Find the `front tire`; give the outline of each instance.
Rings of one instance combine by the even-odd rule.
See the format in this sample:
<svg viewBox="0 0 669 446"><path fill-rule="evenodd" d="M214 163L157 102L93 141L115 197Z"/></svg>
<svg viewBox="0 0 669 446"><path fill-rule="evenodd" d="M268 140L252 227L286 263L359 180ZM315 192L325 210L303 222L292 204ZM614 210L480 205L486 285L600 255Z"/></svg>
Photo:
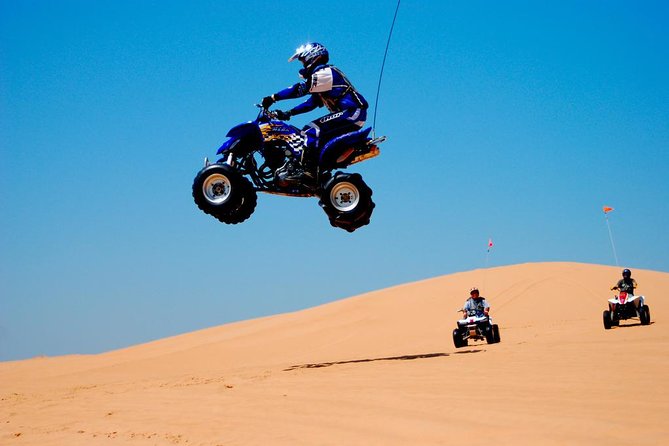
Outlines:
<svg viewBox="0 0 669 446"><path fill-rule="evenodd" d="M492 325L488 325L488 327L486 327L485 335L486 343L491 344L495 343L495 339L494 330Z"/></svg>
<svg viewBox="0 0 669 446"><path fill-rule="evenodd" d="M612 324L611 312L609 310L605 310L603 313L603 320L604 328L607 330L611 328Z"/></svg>
<svg viewBox="0 0 669 446"><path fill-rule="evenodd" d="M639 314L641 325L649 325L650 323L650 315L649 308L647 305L643 305L639 310Z"/></svg>
<svg viewBox="0 0 669 446"><path fill-rule="evenodd" d="M459 348L463 347L467 345L467 340L462 338L463 337L460 330L458 329L454 329L453 332L453 340L455 348Z"/></svg>
<svg viewBox="0 0 669 446"><path fill-rule="evenodd" d="M236 171L233 167L226 164L212 164L202 169L196 176L193 183L192 194L195 202L199 209L227 224L235 224L245 220L250 216L255 208L257 197L254 189L250 182Z"/></svg>
<svg viewBox="0 0 669 446"><path fill-rule="evenodd" d="M500 335L499 328L497 324L494 324L493 327L493 331L494 341L495 343L499 343L501 340Z"/></svg>
<svg viewBox="0 0 669 446"><path fill-rule="evenodd" d="M350 174L338 171L325 185L319 203L328 216L332 226L342 228L350 233L369 223L375 205L372 199L372 191L363 180L359 174Z"/></svg>
<svg viewBox="0 0 669 446"><path fill-rule="evenodd" d="M237 224L242 222L249 218L254 211L257 204L257 194L250 181L242 176L240 186L242 190L242 200L239 206L233 212L215 215L218 220L227 224Z"/></svg>

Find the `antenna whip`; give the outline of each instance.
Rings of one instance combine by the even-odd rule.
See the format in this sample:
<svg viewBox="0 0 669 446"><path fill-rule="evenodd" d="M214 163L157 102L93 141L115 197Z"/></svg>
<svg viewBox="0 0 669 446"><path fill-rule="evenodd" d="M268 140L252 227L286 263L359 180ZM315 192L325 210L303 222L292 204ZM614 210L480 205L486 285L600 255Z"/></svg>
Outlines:
<svg viewBox="0 0 669 446"><path fill-rule="evenodd" d="M391 26L385 50L378 83L375 102L374 108L373 125L373 132L374 138L376 135L376 119L378 102L383 72L385 64L390 42L392 35L393 31L401 0L398 0L396 8Z"/></svg>

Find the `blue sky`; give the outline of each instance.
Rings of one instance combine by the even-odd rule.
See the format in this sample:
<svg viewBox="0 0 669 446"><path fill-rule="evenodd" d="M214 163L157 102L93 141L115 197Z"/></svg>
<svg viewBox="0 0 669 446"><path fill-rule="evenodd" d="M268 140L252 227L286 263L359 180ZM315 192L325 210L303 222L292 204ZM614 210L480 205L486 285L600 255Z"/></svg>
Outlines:
<svg viewBox="0 0 669 446"><path fill-rule="evenodd" d="M241 225L227 226L200 212L191 200L191 183L205 156L213 157L230 126L255 118L254 102L297 81L298 65L285 62L299 44L315 39L329 47L332 62L343 69L372 104L395 1L344 1L324 12L308 2L232 1L174 2L0 1L0 360L75 353L95 353L228 322L299 309L393 285L484 266L488 237L495 242L489 266L539 261L568 261L615 264L601 206L615 207L609 218L621 266L669 271L666 230L669 225L669 30L669 5L665 2L403 1L401 5L384 73L377 118L377 134L389 136L379 157L348 169L360 172L374 191L376 207L371 224L351 234L331 227L315 199L260 195L255 215ZM299 126L319 116L315 111L290 121Z"/></svg>

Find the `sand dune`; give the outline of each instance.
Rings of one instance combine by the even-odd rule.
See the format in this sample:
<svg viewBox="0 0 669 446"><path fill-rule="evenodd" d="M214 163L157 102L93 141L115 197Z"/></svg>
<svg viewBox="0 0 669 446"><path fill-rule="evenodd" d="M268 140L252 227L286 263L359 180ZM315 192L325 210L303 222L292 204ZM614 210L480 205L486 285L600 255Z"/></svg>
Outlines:
<svg viewBox="0 0 669 446"><path fill-rule="evenodd" d="M587 444L664 444L669 430L665 419L669 413L669 329L666 299L669 289L669 273L633 270L651 309L652 325L643 327L634 322L605 332L601 320L611 286L619 277L619 268L570 263L538 263L464 272L390 288L300 311L220 326L103 354L46 358L0 363L0 445L86 445L109 444L152 445L357 445L540 444L544 445ZM492 314L501 328L502 343L491 345L480 343L456 350L450 340L457 313L472 285L478 285L493 304Z"/></svg>

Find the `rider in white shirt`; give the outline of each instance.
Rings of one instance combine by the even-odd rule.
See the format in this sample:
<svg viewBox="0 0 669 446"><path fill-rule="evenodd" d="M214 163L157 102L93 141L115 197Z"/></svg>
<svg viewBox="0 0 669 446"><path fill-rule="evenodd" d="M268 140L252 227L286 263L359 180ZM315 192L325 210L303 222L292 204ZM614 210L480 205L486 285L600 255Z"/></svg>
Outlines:
<svg viewBox="0 0 669 446"><path fill-rule="evenodd" d="M473 316L489 316L490 305L484 297L480 296L480 293L477 287L470 288L470 297L465 303L461 311L463 312L465 318Z"/></svg>

